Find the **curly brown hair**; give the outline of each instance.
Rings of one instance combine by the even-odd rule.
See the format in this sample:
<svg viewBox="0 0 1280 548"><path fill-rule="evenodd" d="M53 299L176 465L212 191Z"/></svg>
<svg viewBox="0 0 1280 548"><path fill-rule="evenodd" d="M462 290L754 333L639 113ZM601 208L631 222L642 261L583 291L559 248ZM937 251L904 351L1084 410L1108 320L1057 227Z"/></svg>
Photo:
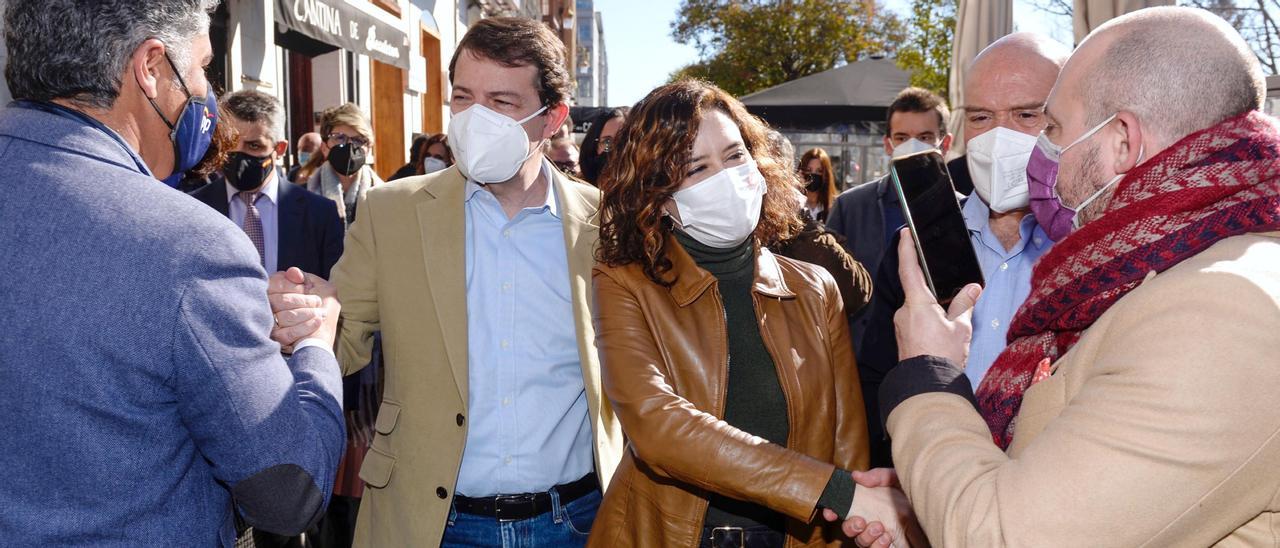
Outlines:
<svg viewBox="0 0 1280 548"><path fill-rule="evenodd" d="M665 278L672 266L666 254L667 234L672 228L664 219L663 208L685 179L693 145L703 118L710 110L718 110L729 116L739 128L748 151L756 162L768 188L763 200L761 215L753 236L756 243L788 239L800 229L798 179L793 169L780 158L770 145L767 124L749 113L739 101L714 85L698 80L684 80L657 88L635 105L615 139L614 152L599 181L602 192L600 242L596 260L611 266L639 264L649 279L663 286L670 286L675 280Z"/></svg>

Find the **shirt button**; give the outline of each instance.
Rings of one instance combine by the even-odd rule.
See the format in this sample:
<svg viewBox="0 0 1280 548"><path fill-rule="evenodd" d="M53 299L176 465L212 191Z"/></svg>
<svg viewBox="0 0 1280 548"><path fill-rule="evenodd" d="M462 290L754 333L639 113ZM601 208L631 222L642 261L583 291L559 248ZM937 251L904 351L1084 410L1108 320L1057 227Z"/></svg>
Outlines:
<svg viewBox="0 0 1280 548"><path fill-rule="evenodd" d="M500 343L501 348L505 349L510 347L510 343L508 340L502 340Z"/></svg>
<svg viewBox="0 0 1280 548"><path fill-rule="evenodd" d="M512 459L513 460L511 456L507 456L504 460L504 463L508 465L512 463Z"/></svg>
<svg viewBox="0 0 1280 548"><path fill-rule="evenodd" d="M1000 324L999 320L992 320L991 323L992 328L998 328Z"/></svg>
<svg viewBox="0 0 1280 548"><path fill-rule="evenodd" d="M464 423L464 419L465 421L464 415L460 414L456 414L456 422L458 426L462 426Z"/></svg>
<svg viewBox="0 0 1280 548"><path fill-rule="evenodd" d="M505 291L510 291L512 284L508 282L509 283L503 283L502 286L502 290Z"/></svg>
<svg viewBox="0 0 1280 548"><path fill-rule="evenodd" d="M1042 239L1038 237L1037 237L1035 238L1034 239L1034 243L1038 246L1042 244Z"/></svg>
<svg viewBox="0 0 1280 548"><path fill-rule="evenodd" d="M510 399L511 398L507 397L502 400L502 405L505 406L509 406L510 404Z"/></svg>
<svg viewBox="0 0 1280 548"><path fill-rule="evenodd" d="M1000 269L1003 271L1008 269L1008 264L1007 262L1001 264Z"/></svg>
<svg viewBox="0 0 1280 548"><path fill-rule="evenodd" d="M511 233L510 229L506 229L508 230L504 230L503 233L504 238L510 238Z"/></svg>
<svg viewBox="0 0 1280 548"><path fill-rule="evenodd" d="M445 499L449 496L447 490L443 487L437 487L436 492L437 497L441 499Z"/></svg>

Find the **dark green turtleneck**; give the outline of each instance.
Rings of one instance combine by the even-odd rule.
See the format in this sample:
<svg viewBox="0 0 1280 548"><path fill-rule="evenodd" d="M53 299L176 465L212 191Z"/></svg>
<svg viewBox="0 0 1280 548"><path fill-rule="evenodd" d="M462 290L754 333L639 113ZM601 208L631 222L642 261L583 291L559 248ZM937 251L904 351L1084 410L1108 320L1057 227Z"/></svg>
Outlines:
<svg viewBox="0 0 1280 548"><path fill-rule="evenodd" d="M790 430L786 400L774 362L765 345L758 325L752 292L755 276L755 250L751 239L733 248L723 249L707 246L676 229L674 236L700 267L716 277L720 296L723 303L728 337L728 379L723 420L737 428L782 446L786 446ZM746 527L765 525L780 531L784 528L781 514L759 505L712 493L704 525ZM848 472L836 469L818 503L842 514L851 506L854 484Z"/></svg>

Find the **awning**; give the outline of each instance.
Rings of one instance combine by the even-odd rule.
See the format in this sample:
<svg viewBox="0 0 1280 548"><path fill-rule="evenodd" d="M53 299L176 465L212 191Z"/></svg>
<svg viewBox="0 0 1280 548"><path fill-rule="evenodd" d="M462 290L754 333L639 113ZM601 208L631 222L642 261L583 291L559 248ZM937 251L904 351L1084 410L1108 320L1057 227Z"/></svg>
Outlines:
<svg viewBox="0 0 1280 548"><path fill-rule="evenodd" d="M887 108L899 92L910 84L910 74L900 69L892 59L868 59L794 80L742 97L741 101L750 112L763 118L774 127L791 130L816 130L846 126L863 122L880 122L884 120Z"/></svg>
<svg viewBox="0 0 1280 548"><path fill-rule="evenodd" d="M406 69L410 67L409 38L403 31L381 21L342 0L275 0L275 22L313 39L351 51L367 55L376 60Z"/></svg>

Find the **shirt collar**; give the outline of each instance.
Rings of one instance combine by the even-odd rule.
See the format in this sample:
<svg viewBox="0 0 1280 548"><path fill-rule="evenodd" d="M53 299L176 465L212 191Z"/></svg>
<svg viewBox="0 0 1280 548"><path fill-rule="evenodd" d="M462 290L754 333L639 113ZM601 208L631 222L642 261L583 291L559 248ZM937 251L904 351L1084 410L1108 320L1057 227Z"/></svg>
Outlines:
<svg viewBox="0 0 1280 548"><path fill-rule="evenodd" d="M529 207L524 209L545 210L558 219L560 216L556 194L554 188L557 182L550 167L550 163L544 158L541 163L541 176L546 178L547 182L547 194L541 206ZM464 201L469 203L477 194L484 190L484 185L477 183L468 177L465 184ZM489 197L496 201L496 197L489 193Z"/></svg>
<svg viewBox="0 0 1280 548"><path fill-rule="evenodd" d="M280 179L278 170L273 167L269 173L267 182L260 191L264 198L270 201L273 205L278 203L279 181ZM228 182L223 182L226 186L228 198L228 203L236 201L239 191Z"/></svg>
<svg viewBox="0 0 1280 548"><path fill-rule="evenodd" d="M979 235L989 226L990 210L975 190L967 198L962 208L962 214L967 228L972 234ZM1020 244L1017 249L1020 250L1031 245L1035 250L1042 250L1050 246L1052 242L1036 220L1033 212L1028 211L1020 221Z"/></svg>

